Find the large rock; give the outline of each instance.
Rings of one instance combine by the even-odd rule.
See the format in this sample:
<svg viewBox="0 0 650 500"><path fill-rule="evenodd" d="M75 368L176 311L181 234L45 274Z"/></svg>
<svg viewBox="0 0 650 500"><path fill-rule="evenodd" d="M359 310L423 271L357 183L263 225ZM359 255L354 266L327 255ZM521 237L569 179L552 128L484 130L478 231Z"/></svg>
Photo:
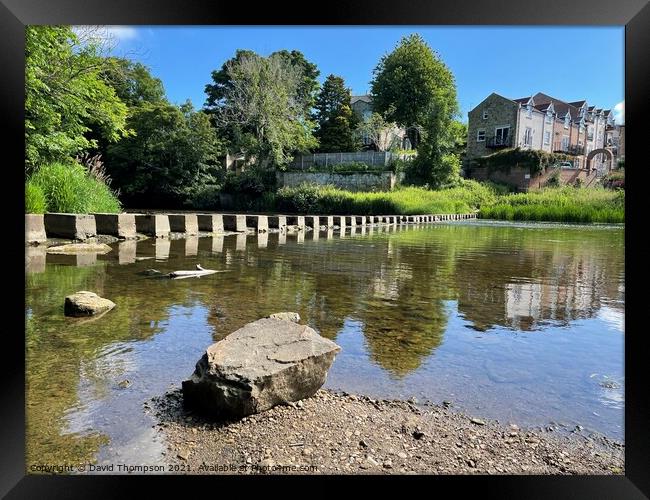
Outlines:
<svg viewBox="0 0 650 500"><path fill-rule="evenodd" d="M109 300L101 297L92 292L86 291L80 291L65 297L64 314L67 316L73 316L77 317L82 316L91 316L109 311L117 305Z"/></svg>
<svg viewBox="0 0 650 500"><path fill-rule="evenodd" d="M322 337L310 327L281 319L264 318L248 324L209 347L197 364L194 374L182 384L185 405L203 410L218 416L244 416L267 410L276 405L311 397L324 383L329 369L340 347L333 342Z"/></svg>

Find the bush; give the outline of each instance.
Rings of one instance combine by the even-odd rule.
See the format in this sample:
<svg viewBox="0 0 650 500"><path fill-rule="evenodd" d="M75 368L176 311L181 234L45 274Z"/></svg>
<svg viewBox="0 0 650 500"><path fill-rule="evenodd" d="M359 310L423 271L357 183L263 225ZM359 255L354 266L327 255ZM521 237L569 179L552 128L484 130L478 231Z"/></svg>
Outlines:
<svg viewBox="0 0 650 500"><path fill-rule="evenodd" d="M251 168L240 173L230 172L226 175L224 184L223 191L231 194L244 195L255 197L260 196L266 192L274 191L277 184L276 175L274 170Z"/></svg>
<svg viewBox="0 0 650 500"><path fill-rule="evenodd" d="M47 208L47 203L45 195L40 187L29 180L25 185L25 197L26 213L43 214Z"/></svg>
<svg viewBox="0 0 650 500"><path fill-rule="evenodd" d="M219 208L220 204L220 199L219 194L221 193L222 187L218 185L207 185L199 188L192 192L185 201L184 204L191 209L208 210L214 210Z"/></svg>
<svg viewBox="0 0 650 500"><path fill-rule="evenodd" d="M91 176L82 165L75 163L52 163L41 166L28 182L41 189L46 201L46 211L51 212L76 213L89 213L94 212L117 213L121 212L121 205L116 196L106 184Z"/></svg>

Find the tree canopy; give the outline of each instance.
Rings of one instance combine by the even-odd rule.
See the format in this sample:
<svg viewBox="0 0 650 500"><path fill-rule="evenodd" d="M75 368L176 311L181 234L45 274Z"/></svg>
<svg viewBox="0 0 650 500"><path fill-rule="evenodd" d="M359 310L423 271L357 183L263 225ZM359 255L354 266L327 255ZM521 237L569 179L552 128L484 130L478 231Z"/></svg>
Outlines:
<svg viewBox="0 0 650 500"><path fill-rule="evenodd" d="M392 52L383 56L374 71L371 86L374 111L384 114L387 120L393 121L406 128L412 144L418 148L417 167L417 178L433 186L443 185L451 175L450 166L458 163L451 161L443 162L443 156L450 152L454 145L453 120L459 113L454 76L444 63L419 34L413 34L403 38Z"/></svg>
<svg viewBox="0 0 650 500"><path fill-rule="evenodd" d="M106 60L101 53L101 40L89 38L84 40L68 26L26 26L25 115L26 171L32 171L42 163L69 160L79 153L96 145L96 139L88 137L88 132L94 130L96 136L102 137L109 142L114 142L130 134L126 125L127 105L121 101L113 87L107 84L101 76L106 67Z"/></svg>
<svg viewBox="0 0 650 500"><path fill-rule="evenodd" d="M352 110L351 105L351 92L345 85L343 78L330 74L326 79L316 99L314 116L318 125L315 135L319 142L319 152L328 152L355 151L359 149L358 139L355 134L355 130L358 120Z"/></svg>
<svg viewBox="0 0 650 500"><path fill-rule="evenodd" d="M282 166L290 161L294 152L307 150L318 145L312 134L314 124L306 114L312 94L305 90L306 73L300 59L293 59L284 52L277 52L265 58L249 51L238 51L234 58L226 62L222 70L213 74L214 85L206 86L208 110L213 114L218 129L226 131L231 150L244 153L249 158L255 157L257 166L265 168L271 165Z"/></svg>

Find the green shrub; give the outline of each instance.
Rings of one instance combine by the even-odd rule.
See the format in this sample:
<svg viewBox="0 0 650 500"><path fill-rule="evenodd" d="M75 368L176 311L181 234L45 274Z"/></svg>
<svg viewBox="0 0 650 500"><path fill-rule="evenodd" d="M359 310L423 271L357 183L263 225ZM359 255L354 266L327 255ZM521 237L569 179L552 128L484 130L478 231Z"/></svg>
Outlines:
<svg viewBox="0 0 650 500"><path fill-rule="evenodd" d="M27 181L25 185L25 199L26 213L41 214L47 210L47 201L42 189L37 185L30 181Z"/></svg>
<svg viewBox="0 0 650 500"><path fill-rule="evenodd" d="M46 211L51 212L78 213L105 212L110 213L120 213L121 205L116 196L106 184L91 176L82 165L75 163L52 163L41 166L34 174L29 182L40 188L46 199Z"/></svg>
<svg viewBox="0 0 650 500"><path fill-rule="evenodd" d="M206 185L197 189L185 200L184 204L191 209L208 210L214 210L219 208L220 204L220 199L219 194L221 193L222 187L218 185Z"/></svg>
<svg viewBox="0 0 650 500"><path fill-rule="evenodd" d="M275 190L277 184L275 170L251 168L238 174L234 172L230 172L226 175L224 184L223 191L232 194L253 196L251 197L261 196L263 193Z"/></svg>

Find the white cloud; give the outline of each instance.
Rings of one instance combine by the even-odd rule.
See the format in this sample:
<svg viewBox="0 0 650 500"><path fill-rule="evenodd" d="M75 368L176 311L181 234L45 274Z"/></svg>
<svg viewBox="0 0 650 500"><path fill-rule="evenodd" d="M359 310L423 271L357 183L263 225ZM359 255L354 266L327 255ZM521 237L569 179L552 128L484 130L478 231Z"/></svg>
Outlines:
<svg viewBox="0 0 650 500"><path fill-rule="evenodd" d="M138 37L138 32L136 28L131 26L116 25L114 26L105 26L107 33L122 41L126 40L130 40L134 39Z"/></svg>
<svg viewBox="0 0 650 500"><path fill-rule="evenodd" d="M614 110L614 115L615 121L617 124L621 124L621 125L625 123L625 102L623 101L615 105Z"/></svg>

